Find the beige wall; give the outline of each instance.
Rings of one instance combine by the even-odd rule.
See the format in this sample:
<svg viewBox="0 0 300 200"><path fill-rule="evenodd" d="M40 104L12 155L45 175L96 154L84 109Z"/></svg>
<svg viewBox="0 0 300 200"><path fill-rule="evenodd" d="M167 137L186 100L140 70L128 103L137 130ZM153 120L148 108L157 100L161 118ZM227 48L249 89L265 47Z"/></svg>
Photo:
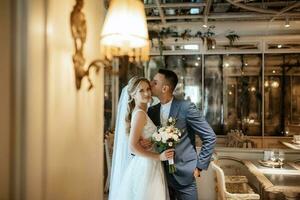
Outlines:
<svg viewBox="0 0 300 200"><path fill-rule="evenodd" d="M11 96L11 64L10 60L11 50L10 36L11 32L10 25L11 24L10 17L10 0L2 0L0 3L0 25L1 29L0 36L0 96L0 200L4 200L9 199L9 190L10 158L10 133L11 131L10 126Z"/></svg>
<svg viewBox="0 0 300 200"><path fill-rule="evenodd" d="M72 54L74 50L70 29L70 15L76 0L29 0L24 3L20 0L16 0L19 5L26 4L20 7L19 13L21 17L19 27L26 26L24 32L18 34L20 43L25 42L20 53L24 55L17 67L24 77L19 79L20 83L17 87L25 89L21 92L24 98L20 104L25 114L20 116L21 126L17 137L21 143L20 157L24 159L24 167L21 165L21 180L24 176L19 195L22 199L33 200L49 199L74 200L100 200L103 193L103 161L102 139L103 96L103 71L92 77L96 88L91 91L87 92L87 80L84 79L81 90L77 91L75 86L74 73L72 62ZM86 60L87 64L99 56L99 46L100 32L104 13L102 0L86 0L84 8L86 15L88 29L87 41L85 47Z"/></svg>
<svg viewBox="0 0 300 200"><path fill-rule="evenodd" d="M10 130L11 114L10 115L11 107L11 64L10 60L11 52L11 45L10 41L11 37L11 32L10 25L11 23L10 0L0 0L0 11L1 15L0 20L0 25L1 29L0 34L0 200L9 200L9 185L10 163L10 136L11 128Z"/></svg>
<svg viewBox="0 0 300 200"><path fill-rule="evenodd" d="M73 42L71 35L69 22L70 12L72 9L75 1L71 0L51 0L48 9L48 48L49 54L47 75L48 73L47 112L47 124L48 128L47 139L47 152L49 152L47 160L47 177L46 184L48 185L46 195L50 199L62 199L66 200L85 199L101 199L100 194L102 195L102 155L102 124L100 124L103 111L102 106L103 93L101 76L94 76L95 87L92 91L88 92L88 81L84 79L81 90L77 91L75 87L74 73L72 62L72 54L74 51ZM99 48L102 8L101 1L95 0L85 1L84 13L85 11L87 22L87 39L85 47L86 62L89 63L100 55Z"/></svg>

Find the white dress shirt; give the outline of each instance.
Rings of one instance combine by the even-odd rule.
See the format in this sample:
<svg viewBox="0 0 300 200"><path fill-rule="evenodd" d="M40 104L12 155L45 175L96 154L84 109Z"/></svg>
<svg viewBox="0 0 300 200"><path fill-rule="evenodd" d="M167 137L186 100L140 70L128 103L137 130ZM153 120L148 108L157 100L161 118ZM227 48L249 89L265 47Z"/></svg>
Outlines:
<svg viewBox="0 0 300 200"><path fill-rule="evenodd" d="M160 121L162 126L166 126L170 111L171 106L173 99L173 97L169 102L165 104L161 104L160 111Z"/></svg>

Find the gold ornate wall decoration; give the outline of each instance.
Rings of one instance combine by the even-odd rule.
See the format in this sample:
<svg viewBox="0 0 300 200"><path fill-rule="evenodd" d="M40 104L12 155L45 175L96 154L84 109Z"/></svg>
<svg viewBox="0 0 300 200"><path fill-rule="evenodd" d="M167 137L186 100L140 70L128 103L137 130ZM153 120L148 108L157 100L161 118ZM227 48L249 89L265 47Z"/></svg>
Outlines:
<svg viewBox="0 0 300 200"><path fill-rule="evenodd" d="M84 77L88 77L87 78L89 82L89 86L88 90L92 89L94 85L93 84L90 77L90 69L95 68L97 74L101 66L102 67L107 67L111 68L111 63L107 60L100 60L100 59L92 61L88 66L86 70L85 68L86 60L84 56L84 46L86 41L87 29L87 25L85 15L82 10L84 5L84 1L82 0L76 0L76 4L74 6L70 16L71 30L72 35L74 42L75 51L73 55L73 61L75 74L76 86L76 87L78 91L81 87L81 82Z"/></svg>

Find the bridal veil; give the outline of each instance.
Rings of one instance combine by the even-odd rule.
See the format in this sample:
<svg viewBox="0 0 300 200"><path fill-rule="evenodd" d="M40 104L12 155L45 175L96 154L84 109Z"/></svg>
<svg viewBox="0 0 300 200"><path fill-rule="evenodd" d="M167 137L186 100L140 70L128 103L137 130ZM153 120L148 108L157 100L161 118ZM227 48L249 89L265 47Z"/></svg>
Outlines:
<svg viewBox="0 0 300 200"><path fill-rule="evenodd" d="M109 200L115 199L114 197L118 192L120 185L124 172L127 167L130 160L132 156L131 156L128 144L128 137L126 133L126 128L125 117L127 110L128 101L128 97L127 86L122 89L122 92L119 101L117 114L116 125L114 136L114 143L112 161L112 166L110 182L109 195Z"/></svg>

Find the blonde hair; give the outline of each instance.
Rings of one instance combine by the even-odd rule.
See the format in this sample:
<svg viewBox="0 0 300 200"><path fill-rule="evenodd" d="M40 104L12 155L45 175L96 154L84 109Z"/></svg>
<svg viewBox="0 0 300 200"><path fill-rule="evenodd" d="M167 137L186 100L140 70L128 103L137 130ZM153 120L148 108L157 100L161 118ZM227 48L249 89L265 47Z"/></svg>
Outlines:
<svg viewBox="0 0 300 200"><path fill-rule="evenodd" d="M126 127L126 132L129 136L131 126L131 122L132 112L135 106L135 102L133 98L133 95L136 93L137 89L141 82L145 82L149 84L150 87L150 83L149 80L143 77L141 77L135 76L129 80L127 89L128 95L128 99L127 112L125 117Z"/></svg>

